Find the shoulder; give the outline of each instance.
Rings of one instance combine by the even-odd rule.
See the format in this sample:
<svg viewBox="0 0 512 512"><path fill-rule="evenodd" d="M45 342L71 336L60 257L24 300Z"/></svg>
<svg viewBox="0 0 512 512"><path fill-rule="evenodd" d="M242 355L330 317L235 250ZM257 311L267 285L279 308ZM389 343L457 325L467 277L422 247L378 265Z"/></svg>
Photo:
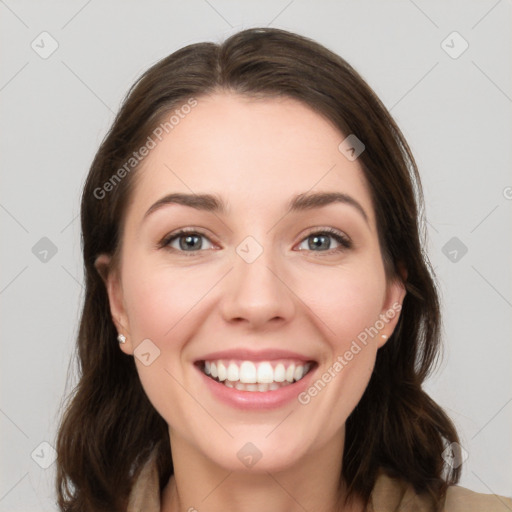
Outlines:
<svg viewBox="0 0 512 512"><path fill-rule="evenodd" d="M512 499L494 494L488 494L478 493L456 485L449 487L445 502L445 512L510 512L512 509Z"/></svg>
<svg viewBox="0 0 512 512"><path fill-rule="evenodd" d="M371 495L369 511L374 512L433 512L435 508L431 498L425 495L418 495L410 484L401 479L392 477L380 469L377 480ZM483 494L455 485L448 488L442 512L510 512L512 508L512 499L492 494Z"/></svg>

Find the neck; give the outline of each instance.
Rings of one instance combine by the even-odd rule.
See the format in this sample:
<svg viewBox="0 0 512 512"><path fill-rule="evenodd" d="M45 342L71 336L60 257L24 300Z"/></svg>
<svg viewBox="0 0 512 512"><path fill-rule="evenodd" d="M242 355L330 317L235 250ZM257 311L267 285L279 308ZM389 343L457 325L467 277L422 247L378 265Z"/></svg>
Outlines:
<svg viewBox="0 0 512 512"><path fill-rule="evenodd" d="M295 462L288 467L277 470L262 465L258 471L256 465L250 470L240 471L221 467L175 434L171 434L171 441L174 472L162 493L161 512L175 512L179 511L198 512L205 510L209 512L259 512L263 510L271 510L277 512L304 512L304 510L314 510L318 512L359 512L364 509L358 497L343 508L345 485L340 486L344 437L344 430L337 436L312 453Z"/></svg>

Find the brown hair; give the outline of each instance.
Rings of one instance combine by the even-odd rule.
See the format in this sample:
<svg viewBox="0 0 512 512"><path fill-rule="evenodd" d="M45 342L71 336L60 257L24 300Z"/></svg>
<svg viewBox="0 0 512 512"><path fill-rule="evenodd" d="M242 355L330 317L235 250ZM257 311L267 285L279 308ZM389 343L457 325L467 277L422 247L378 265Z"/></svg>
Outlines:
<svg viewBox="0 0 512 512"><path fill-rule="evenodd" d="M382 253L388 278L399 278L400 265L407 271L406 293L398 326L386 344L378 351L375 367L365 393L347 421L342 474L350 496L360 495L367 504L380 469L411 484L417 493L426 493L439 508L449 485L459 482L461 467L451 468L443 463L442 453L448 443L458 442L456 428L441 408L422 389L422 383L434 368L440 349L440 312L433 271L421 247L424 239L422 191L416 164L402 133L373 91L346 61L312 40L282 30L254 28L235 34L222 44L202 43L184 47L148 69L131 89L94 159L83 190L81 214L85 276L85 296L77 343L80 379L66 408L57 437L57 487L59 507L64 511L124 511L132 485L151 451L156 449L160 485L163 489L173 472L168 426L149 401L141 385L133 359L119 349L104 282L93 264L100 253L118 255L124 218L138 166L109 188L109 195L97 193L146 141L164 115L191 99L224 90L251 97L290 97L305 103L332 122L344 135L355 134L367 147L358 159L371 191Z"/></svg>

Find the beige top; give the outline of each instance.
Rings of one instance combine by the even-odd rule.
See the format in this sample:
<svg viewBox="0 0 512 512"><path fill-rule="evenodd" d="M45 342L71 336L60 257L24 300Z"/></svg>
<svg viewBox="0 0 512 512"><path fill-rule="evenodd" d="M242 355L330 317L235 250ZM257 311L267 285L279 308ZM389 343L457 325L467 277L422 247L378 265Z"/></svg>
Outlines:
<svg viewBox="0 0 512 512"><path fill-rule="evenodd" d="M392 478L381 472L378 477L371 495L370 512L431 512L432 510L428 500L415 494L411 486L405 482ZM447 492L444 510L446 512L512 512L512 499L492 494L481 494L459 486L450 486ZM130 496L127 512L161 512L160 505L160 495L157 468L153 458L151 458L144 467L135 483Z"/></svg>

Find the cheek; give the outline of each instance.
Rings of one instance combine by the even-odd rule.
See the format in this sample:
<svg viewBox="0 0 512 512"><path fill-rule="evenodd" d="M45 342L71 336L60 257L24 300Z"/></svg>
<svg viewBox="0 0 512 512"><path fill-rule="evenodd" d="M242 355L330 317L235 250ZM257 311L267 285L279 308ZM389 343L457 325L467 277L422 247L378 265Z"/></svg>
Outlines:
<svg viewBox="0 0 512 512"><path fill-rule="evenodd" d="M327 345L321 363L321 371L314 382L299 398L299 402L306 407L314 408L318 417L323 419L322 427L324 432L333 433L345 422L360 400L368 384L374 367L377 348L376 344L378 333L374 328L381 312L385 297L386 283L383 269L378 264L368 267L363 265L359 267L331 269L316 272L315 279L305 279L306 286L301 289L301 297L308 297L307 304L320 320L315 324L323 333Z"/></svg>
<svg viewBox="0 0 512 512"><path fill-rule="evenodd" d="M307 304L324 324L326 336L342 348L351 339L356 337L361 332L375 324L382 309L385 300L386 284L383 268L378 263L374 265L318 269L309 277L302 275L300 297L304 297Z"/></svg>
<svg viewBox="0 0 512 512"><path fill-rule="evenodd" d="M127 311L130 322L130 329L137 338L149 338L161 341L170 337L176 339L175 333L181 331L186 323L182 321L197 305L218 279L212 272L206 272L198 266L186 268L171 267L159 262L150 265L147 261L134 259L125 269L124 289Z"/></svg>
<svg viewBox="0 0 512 512"><path fill-rule="evenodd" d="M154 260L133 257L123 268L123 289L131 333L137 355L137 347L144 340L149 339L156 347L158 355L147 367L135 356L136 367L142 385L148 398L155 408L169 424L176 423L176 416L183 422L191 410L195 412L194 403L188 401L179 382L183 381L182 368L184 348L197 325L194 321L195 308L219 277L206 275L199 267L192 267L188 269L173 267Z"/></svg>

